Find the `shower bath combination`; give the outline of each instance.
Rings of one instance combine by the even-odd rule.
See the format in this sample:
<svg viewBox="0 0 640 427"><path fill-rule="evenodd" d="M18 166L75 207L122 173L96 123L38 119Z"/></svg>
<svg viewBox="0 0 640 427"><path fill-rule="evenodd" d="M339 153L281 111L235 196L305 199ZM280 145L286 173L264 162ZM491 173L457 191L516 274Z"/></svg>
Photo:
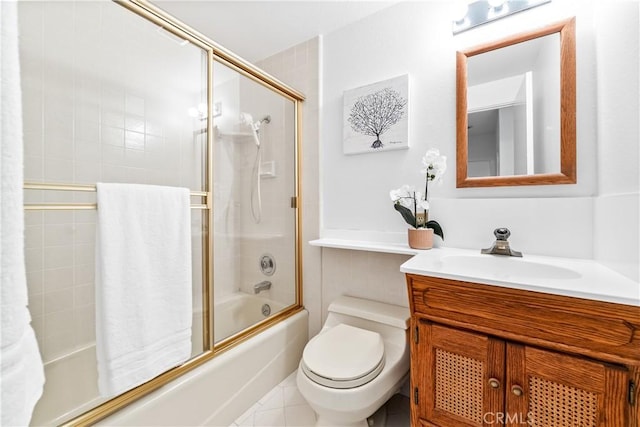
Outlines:
<svg viewBox="0 0 640 427"><path fill-rule="evenodd" d="M1 26L20 35L11 49L29 64L19 69L22 127L30 131L15 141L20 152L41 154L22 158L24 200L23 227L23 257L26 286L46 382L42 395L31 414L31 425L93 425L104 419L104 425L199 425L228 425L237 417L238 403L253 402L256 392L275 380L281 381L295 369L308 334L308 315L302 308L299 260L301 211L285 202L299 195L297 114L305 95L267 75L263 71L190 28L150 2L79 2L15 2L1 2L5 19L4 3L17 7L15 24ZM177 344L185 363L173 361L156 377L135 388L127 388L112 399L99 395L97 335L95 241L98 213L109 211L98 205L97 190L99 180L135 186L183 188L189 191L190 215L184 214L182 242L190 247L191 279L181 281L181 290L191 292L179 312L191 325L191 344ZM261 213L258 200L259 179L275 177L276 160L279 176L265 184L264 219L257 226L248 211L249 193L254 192L253 210L258 219ZM265 277L259 272L256 258L268 250L283 261L273 277ZM79 96L56 97L55 123L77 125L70 134L68 126L53 126L41 112L51 107L47 93L75 93ZM196 402L189 411L162 411L163 407L179 407L187 401ZM42 133L55 142L56 150L42 150ZM252 285L271 280L272 288L255 294ZM66 36L68 28L79 28L83 43ZM42 49L43 27L56 49ZM138 255L164 247L145 242ZM155 302L151 296L128 301L141 305ZM245 373L242 382L225 374L231 371ZM120 73L121 63L113 58L127 59L127 73ZM113 319L126 321L114 303ZM42 80L43 69L51 71L57 78ZM137 400L153 392L153 403ZM54 173L41 175L43 163ZM250 174L255 157L259 156L254 171L255 180ZM234 348L232 361L223 350ZM253 113L242 122L241 111ZM5 423L25 426L29 422ZM132 225L128 218L119 225ZM270 203L272 193L278 202ZM152 256L154 262L167 263Z"/></svg>
<svg viewBox="0 0 640 427"><path fill-rule="evenodd" d="M251 130L251 134L254 140L256 147L256 155L252 171L252 180L250 196L251 212L253 219L256 224L260 223L262 211L261 192L260 166L262 162L262 158L260 134L260 129L263 124L269 124L271 121L271 116L267 115L260 120L254 122L251 114L242 112L240 115L240 120L242 124L248 126Z"/></svg>

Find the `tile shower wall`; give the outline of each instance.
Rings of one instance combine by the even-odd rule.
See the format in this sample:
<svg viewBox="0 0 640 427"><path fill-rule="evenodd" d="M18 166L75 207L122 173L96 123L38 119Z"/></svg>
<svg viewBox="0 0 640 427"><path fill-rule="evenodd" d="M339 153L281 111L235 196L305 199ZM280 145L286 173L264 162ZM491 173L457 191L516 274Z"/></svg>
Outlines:
<svg viewBox="0 0 640 427"><path fill-rule="evenodd" d="M114 11L111 5L98 2L81 3L65 2L25 2L20 4L21 56L25 145L25 181L88 184L99 182L125 182L201 188L201 171L200 140L194 140L192 122L185 112L200 101L199 93L188 95L181 99L165 99L149 87L134 87L124 78L120 81L102 72L96 75L79 64L86 59L84 48L94 45L116 49L117 40L107 41L104 34L94 31L86 33L83 22L97 20L105 27L121 25L119 10ZM93 303L93 257L95 212L69 211L65 212L28 212L27 217L27 267L30 273L31 304L42 302L43 314L67 311L76 300L89 321L82 324L91 325L93 314L83 306ZM26 202L95 202L95 193L27 191L25 195ZM45 362L58 356L68 339L56 339L41 334ZM50 50L61 51L61 47L70 47L66 58L54 57ZM74 323L71 315L57 314L60 323ZM196 78L200 76L200 63L187 56L186 62L197 67ZM134 67L144 65L125 55L127 66ZM194 233L198 233L199 213L194 213ZM200 285L200 267L196 265L194 281ZM196 238L193 253L197 256L202 250ZM74 298L70 298L70 285L78 285ZM82 30L84 37L73 37Z"/></svg>
<svg viewBox="0 0 640 427"><path fill-rule="evenodd" d="M237 219L234 210L233 196L234 192L234 160L236 156L236 144L233 137L222 131L231 129L237 121L239 114L239 76L224 66L216 63L214 67L214 72L217 77L214 87L214 104L219 104L222 109L222 114L214 119L215 130L214 135L214 228L214 300L216 301L239 290L238 267L235 261L237 250L236 240L234 234ZM231 75L219 79L223 72Z"/></svg>
<svg viewBox="0 0 640 427"><path fill-rule="evenodd" d="M35 182L90 184L101 182L139 183L187 187L193 190L202 189L202 139L195 137L193 131L199 125L187 115L188 108L201 102L202 66L200 52L189 46L185 49L157 34L154 27L112 2L19 2L20 51L23 100L25 161L25 180ZM46 372L45 395L36 408L34 423L49 423L63 412L76 410L97 396L94 343L95 339L94 264L96 211L91 210L27 211L25 215L26 262L30 309ZM202 231L201 211L192 211L194 311L202 310ZM95 193L27 190L25 196L26 203L95 203ZM179 80L170 78L178 69L150 72L164 58L175 58L184 67ZM202 351L200 327L194 328L194 354ZM181 81L186 76L194 82L188 86ZM59 390L60 384L67 384L64 394ZM68 378L79 378L70 385Z"/></svg>
<svg viewBox="0 0 640 427"><path fill-rule="evenodd" d="M215 148L214 245L214 281L215 295L219 300L238 291L253 294L253 285L268 278L273 284L271 289L260 294L288 305L295 301L294 272L294 212L289 205L289 198L293 195L295 158L294 139L293 104L257 83L221 65L216 63L218 74L224 82L214 86L214 103L221 106L221 115L215 118L216 133ZM258 151L249 127L240 121L241 113L250 113L255 123L268 115L271 119L270 123L264 123L260 130L260 149L262 166L273 164L273 176L263 176L260 180L262 206L259 223L252 216L251 198L253 193L257 193L257 180L253 173ZM259 268L259 259L262 254L272 254L277 262L274 275L268 277L262 274Z"/></svg>
<svg viewBox="0 0 640 427"><path fill-rule="evenodd" d="M320 330L322 306L321 281L322 272L321 259L321 252L319 248L308 245L308 241L318 238L320 225L320 213L319 126L321 97L320 84L320 69L322 46L322 39L318 37L297 45L277 54L260 61L256 64L275 77L305 94L306 99L302 104L301 148L302 224L302 237L303 290L304 306L309 312L309 337L314 336Z"/></svg>
<svg viewBox="0 0 640 427"><path fill-rule="evenodd" d="M240 94L243 105L249 105L249 112L256 121L268 115L272 118L270 124L263 124L260 130L261 168L266 170L268 165L273 165L274 177L264 176L260 177L261 205L260 221L256 222L252 214L251 201L252 194L257 192L257 184L253 171L257 153L257 147L250 138L236 145L238 152L235 168L237 186L235 191L234 206L239 219L236 225L236 234L239 238L239 252L241 261L239 265L243 269L239 272L240 290L253 294L253 285L267 279L273 283L271 289L260 294L288 305L295 303L295 212L290 206L290 199L294 194L294 167L295 163L294 130L294 110L293 103L287 101L283 106L283 100L271 93L258 92L261 96L256 96L255 82L242 81ZM259 264L260 256L270 254L275 259L276 267L273 276L266 276L260 271Z"/></svg>
<svg viewBox="0 0 640 427"><path fill-rule="evenodd" d="M340 295L345 295L385 302L391 304L408 307L409 302L404 274L400 272L400 265L412 257L407 255L325 248L322 252L322 321L326 320L328 305Z"/></svg>
<svg viewBox="0 0 640 427"><path fill-rule="evenodd" d="M287 304L292 304L295 300L293 283L295 267L293 210L289 209L289 197L293 196L294 185L291 169L294 164L294 126L292 105L281 101L271 93L221 66L217 70L217 83L214 89L214 102L221 105L222 115L216 118L216 158L214 202L216 267L214 271L215 297L221 298L238 291L253 294L253 285L263 280L270 280L273 284L272 289L260 294ZM275 77L305 94L306 98L302 105L302 165L301 172L303 223L302 222L304 304L310 313L310 334L315 335L320 327L320 279L321 273L319 249L305 243L318 237L319 225L318 131L319 113L319 74L320 38L315 38L257 62L256 65ZM256 224L251 215L250 198L253 181L252 174L256 153L256 147L250 135L237 135L248 132L247 128L239 125L239 115L243 112L251 114L256 121L270 114L272 123L262 125L261 134L262 164L273 162L276 177L261 178L263 208L261 222ZM259 271L259 257L266 253L273 255L276 261L276 273L269 278Z"/></svg>
<svg viewBox="0 0 640 427"><path fill-rule="evenodd" d="M264 280L272 281L272 288L259 294L289 306L295 302L295 212L290 206L290 198L294 195L295 145L295 117L294 104L258 83L219 63L215 63L213 101L219 108L214 121L214 297L220 301L237 292L254 294L253 286ZM262 124L259 132L262 176L260 180L262 207L259 223L253 218L251 204L252 192L257 193L257 181L253 172L258 151L250 128L240 120L243 113L250 114L254 123L270 116L270 122ZM265 276L260 270L259 259L266 254L273 255L276 266L273 276ZM291 55L287 51L257 64L259 66L280 64L282 72L283 57ZM305 62L307 57L307 45L302 45L304 56ZM318 55L317 47L310 55ZM234 319L218 319L224 323ZM315 124L317 131L317 106ZM317 75L317 59L314 68Z"/></svg>

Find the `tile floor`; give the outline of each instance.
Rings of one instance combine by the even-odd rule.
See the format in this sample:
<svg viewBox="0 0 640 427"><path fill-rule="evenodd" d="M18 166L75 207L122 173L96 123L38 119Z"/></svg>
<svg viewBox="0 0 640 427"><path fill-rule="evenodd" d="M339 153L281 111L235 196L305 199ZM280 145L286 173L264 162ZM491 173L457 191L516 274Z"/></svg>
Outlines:
<svg viewBox="0 0 640 427"><path fill-rule="evenodd" d="M309 427L314 425L316 417L314 412L299 392L296 385L296 373L295 371L264 396L236 420L230 427ZM409 399L405 396L396 393L386 404L387 418L385 426L374 426L377 427L410 427L410 418Z"/></svg>

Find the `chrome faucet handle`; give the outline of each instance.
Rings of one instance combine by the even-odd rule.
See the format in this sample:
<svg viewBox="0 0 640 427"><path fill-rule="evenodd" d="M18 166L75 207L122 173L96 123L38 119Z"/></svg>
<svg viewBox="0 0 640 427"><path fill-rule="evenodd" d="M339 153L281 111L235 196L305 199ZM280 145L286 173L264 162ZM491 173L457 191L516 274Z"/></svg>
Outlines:
<svg viewBox="0 0 640 427"><path fill-rule="evenodd" d="M494 230L494 236L495 236L497 240L506 241L509 237L511 234L510 230L506 228L498 228Z"/></svg>
<svg viewBox="0 0 640 427"><path fill-rule="evenodd" d="M502 255L513 256L518 257L522 257L522 253L518 251L511 249L508 240L507 240L512 233L506 228L498 228L494 230L494 236L497 238L493 245L489 248L481 249L481 254Z"/></svg>

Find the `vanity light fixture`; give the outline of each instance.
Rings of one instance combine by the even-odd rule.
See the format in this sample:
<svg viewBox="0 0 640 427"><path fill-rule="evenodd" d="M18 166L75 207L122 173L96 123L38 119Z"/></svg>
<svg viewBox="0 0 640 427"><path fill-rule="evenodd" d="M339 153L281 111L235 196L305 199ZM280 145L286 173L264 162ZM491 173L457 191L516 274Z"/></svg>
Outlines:
<svg viewBox="0 0 640 427"><path fill-rule="evenodd" d="M506 0L488 0L489 5L493 8L496 9L500 9L506 2Z"/></svg>
<svg viewBox="0 0 640 427"><path fill-rule="evenodd" d="M453 17L454 25L462 26L467 18L469 7L469 2L466 0L460 0L455 3L453 13Z"/></svg>
<svg viewBox="0 0 640 427"><path fill-rule="evenodd" d="M488 2L491 7L487 13L487 20L494 20L509 14L509 3L505 0L488 0Z"/></svg>
<svg viewBox="0 0 640 427"><path fill-rule="evenodd" d="M478 0L476 1L466 2L466 8L456 6L454 13L452 30L454 35L483 24L508 16L512 14L536 7L551 1L552 0Z"/></svg>

